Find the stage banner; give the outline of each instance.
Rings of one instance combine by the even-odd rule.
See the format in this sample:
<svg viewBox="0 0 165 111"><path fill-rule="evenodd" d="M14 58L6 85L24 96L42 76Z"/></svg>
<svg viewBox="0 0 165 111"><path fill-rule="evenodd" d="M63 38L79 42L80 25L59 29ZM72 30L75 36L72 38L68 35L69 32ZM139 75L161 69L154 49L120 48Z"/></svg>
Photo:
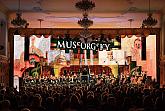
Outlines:
<svg viewBox="0 0 165 111"><path fill-rule="evenodd" d="M55 49L62 49L62 50L64 49L69 50L67 49L72 49L74 53L78 53L78 49L83 50L92 50L94 51L99 50L103 51L101 50L111 50L113 48L121 48L121 40L118 36L118 38L113 39L115 40L108 41L104 42L106 41L100 41L96 42L96 41L87 42L83 42L76 40L69 40L63 39L51 38L51 46L50 46L52 50Z"/></svg>

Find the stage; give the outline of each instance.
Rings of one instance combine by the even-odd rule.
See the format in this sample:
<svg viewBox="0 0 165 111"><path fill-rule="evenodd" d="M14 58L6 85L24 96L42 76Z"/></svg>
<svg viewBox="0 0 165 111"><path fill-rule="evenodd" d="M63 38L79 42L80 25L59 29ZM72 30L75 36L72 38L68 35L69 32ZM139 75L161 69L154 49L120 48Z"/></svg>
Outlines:
<svg viewBox="0 0 165 111"><path fill-rule="evenodd" d="M100 72L107 74L105 75L112 74L117 78L121 75L127 76L140 75L140 76L144 73L146 73L148 78L159 80L156 65L158 61L156 55L158 51L156 47L157 45L156 39L156 35L150 35L145 39L146 43L146 53L141 53L145 50L141 47L144 45L142 41L143 41L142 37L136 35L128 36L123 36L124 32L120 32L122 36L115 36L110 42L114 45L110 46L110 50L105 48L97 50L92 50L84 49L82 50L80 46L76 49L68 49L63 47L57 48L55 40L59 40L58 34L57 36L32 35L27 38L15 35L13 40L14 42L13 68L13 72L14 76L21 78L25 75L28 75L33 77L38 76L39 78L53 76L58 78L63 75L64 70L67 70L68 73L78 73L80 68L80 67L87 66L91 67L91 73L94 73L94 75L98 75L102 73ZM25 41L29 41L29 44L25 44L24 45ZM65 39L65 33L61 38ZM99 44L99 41L94 41ZM71 30L71 34L74 35L72 31ZM105 30L111 30L110 28ZM80 42L84 42L81 39ZM115 29L118 30L123 30L121 29ZM153 31L155 34L157 32ZM71 40L76 40L75 38ZM156 48L151 48L154 46ZM96 36L95 38L94 40L96 40ZM19 52L16 51L19 50ZM139 30L141 29L136 29Z"/></svg>

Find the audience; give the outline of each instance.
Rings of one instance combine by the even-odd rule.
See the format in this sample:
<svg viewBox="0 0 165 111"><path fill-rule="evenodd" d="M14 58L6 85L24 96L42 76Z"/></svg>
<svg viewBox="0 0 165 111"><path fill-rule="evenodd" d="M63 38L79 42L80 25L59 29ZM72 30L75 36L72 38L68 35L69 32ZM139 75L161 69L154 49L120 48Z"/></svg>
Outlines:
<svg viewBox="0 0 165 111"><path fill-rule="evenodd" d="M165 111L165 90L157 87L150 88L146 88L145 85L133 85L125 84L121 85L109 84L102 84L96 85L84 84L64 85L66 84L60 85L55 84L53 85L41 85L39 86L35 85L27 87L21 87L19 91L19 93L16 89L12 88L4 88L0 90L0 111Z"/></svg>

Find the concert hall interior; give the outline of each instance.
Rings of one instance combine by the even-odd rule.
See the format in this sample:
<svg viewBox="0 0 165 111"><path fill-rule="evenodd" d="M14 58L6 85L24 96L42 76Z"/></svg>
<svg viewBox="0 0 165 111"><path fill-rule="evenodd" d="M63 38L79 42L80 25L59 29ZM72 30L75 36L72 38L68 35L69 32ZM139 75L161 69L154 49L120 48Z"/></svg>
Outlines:
<svg viewBox="0 0 165 111"><path fill-rule="evenodd" d="M30 91L34 94L34 92L44 92L40 96L46 91L53 90L50 96L53 92L60 93L66 96L73 94L77 96L67 101L73 101L78 95L84 103L84 108L77 108L70 106L61 109L60 105L64 104L61 99L58 105L56 111L85 111L108 111L102 103L94 110L87 105L89 101L85 104L83 96L82 92L89 96L91 106L96 106L98 100L93 100L95 105L92 105L92 98L97 98L96 93L100 94L107 93L109 94L106 101L108 101L113 111L128 111L128 109L122 109L125 100L128 101L132 97L126 99L126 94L129 89L133 88L134 93L144 89L148 89L151 95L157 88L164 97L162 100L165 103L165 47L165 0L0 0L0 110L5 111L2 107L5 100L7 105L12 105L11 110L18 111L33 111L30 107L21 107L29 109L21 109L12 106L14 101L4 99L8 88L12 92L16 91L18 95L23 92ZM121 92L125 97L120 99L114 94L115 90ZM46 107L47 101L45 94L45 98L41 97L45 103L46 111L53 111ZM149 111L153 108L145 110L144 104L142 104L136 108L140 107L145 111ZM110 103L115 101L120 107L115 107ZM161 111L155 105L152 111ZM134 101L129 107L131 109L133 105L137 106ZM153 94L153 101L156 101L156 95ZM101 97L100 101L106 98L105 94L105 97ZM53 101L49 97L48 102ZM41 111L44 109L37 109L36 111ZM142 94L141 95L145 94L145 90ZM122 100L123 104L120 103Z"/></svg>

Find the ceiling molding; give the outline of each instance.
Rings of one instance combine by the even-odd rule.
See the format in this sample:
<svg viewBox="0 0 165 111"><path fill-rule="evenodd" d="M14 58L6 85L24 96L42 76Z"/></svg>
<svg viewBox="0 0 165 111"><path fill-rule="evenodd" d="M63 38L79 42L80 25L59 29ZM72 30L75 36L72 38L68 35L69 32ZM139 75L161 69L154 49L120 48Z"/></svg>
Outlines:
<svg viewBox="0 0 165 111"><path fill-rule="evenodd" d="M58 35L65 34L67 32L71 35L76 36L74 35L79 35L80 33L83 29L81 28L19 28L21 29L13 28L9 28L9 38L13 37L13 36L16 32L18 35L18 33L22 36L30 37L30 35L55 35L53 34ZM158 34L159 36L160 32L160 28L144 28L146 29L138 28L90 28L89 32L90 31L93 35L99 35L100 33L101 32L105 34L114 36L117 35L139 35L143 34L147 36L147 35L152 34L156 34L156 35Z"/></svg>

